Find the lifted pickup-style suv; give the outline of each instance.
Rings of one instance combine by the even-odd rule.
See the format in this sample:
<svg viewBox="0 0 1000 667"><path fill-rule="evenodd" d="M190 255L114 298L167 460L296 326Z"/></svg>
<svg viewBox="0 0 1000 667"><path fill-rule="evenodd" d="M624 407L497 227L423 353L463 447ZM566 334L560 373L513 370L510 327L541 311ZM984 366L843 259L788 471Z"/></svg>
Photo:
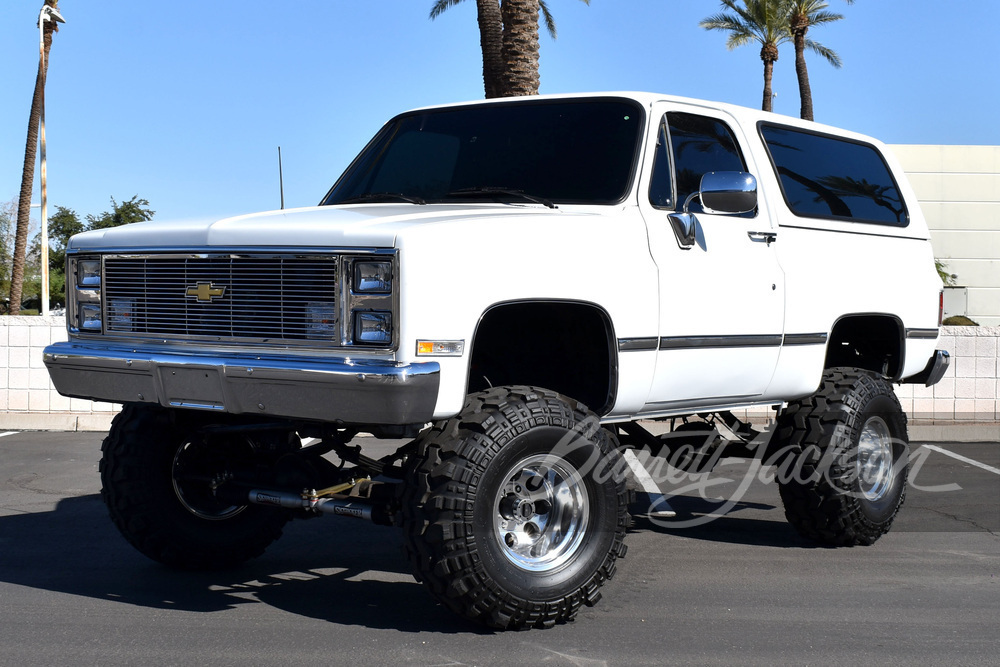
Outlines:
<svg viewBox="0 0 1000 667"><path fill-rule="evenodd" d="M47 347L44 359L57 389L65 395L125 404L103 445L102 494L116 527L142 553L174 567L203 568L232 565L264 552L290 518L329 512L402 527L408 560L435 598L458 613L498 628L546 626L572 619L612 575L630 522L623 450L634 447L696 472L724 454L758 456L774 467L788 519L805 537L834 545L871 544L888 530L905 496L907 431L892 383L936 383L948 365L948 354L936 349L942 297L926 225L897 161L878 141L841 130L733 106L650 94L610 93L468 103L406 112L384 126L316 207L248 215L205 224L151 222L74 236L68 251L68 341ZM768 446L749 447L758 433L732 413L757 406L777 409ZM375 460L351 440L360 432L407 441L395 454ZM655 437L638 420L669 420L678 427Z"/></svg>

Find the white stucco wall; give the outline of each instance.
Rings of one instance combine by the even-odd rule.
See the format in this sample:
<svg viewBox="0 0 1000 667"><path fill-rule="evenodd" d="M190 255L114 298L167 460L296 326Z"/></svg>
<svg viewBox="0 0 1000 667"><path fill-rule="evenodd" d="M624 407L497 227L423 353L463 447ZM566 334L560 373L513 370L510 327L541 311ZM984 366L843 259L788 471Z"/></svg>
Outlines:
<svg viewBox="0 0 1000 667"><path fill-rule="evenodd" d="M0 317L0 430L107 430L120 405L61 397L52 386L42 360L43 348L52 342L66 340L65 321L63 317ZM952 363L943 380L932 388L910 385L897 386L896 392L912 424L948 424L993 423L996 435L992 439L1000 441L1000 339L1000 327L943 327L939 347L951 351ZM768 409L743 413L737 416L765 421L774 416Z"/></svg>
<svg viewBox="0 0 1000 667"><path fill-rule="evenodd" d="M931 231L935 256L945 262L949 272L957 275L957 284L968 288L967 316L984 326L1000 326L1000 146L892 145L891 149L899 159L915 191Z"/></svg>
<svg viewBox="0 0 1000 667"><path fill-rule="evenodd" d="M50 429L55 430L106 430L120 406L61 396L55 391L43 362L43 350L49 343L67 340L65 318L60 316L45 317L35 316L2 316L0 320L0 430Z"/></svg>

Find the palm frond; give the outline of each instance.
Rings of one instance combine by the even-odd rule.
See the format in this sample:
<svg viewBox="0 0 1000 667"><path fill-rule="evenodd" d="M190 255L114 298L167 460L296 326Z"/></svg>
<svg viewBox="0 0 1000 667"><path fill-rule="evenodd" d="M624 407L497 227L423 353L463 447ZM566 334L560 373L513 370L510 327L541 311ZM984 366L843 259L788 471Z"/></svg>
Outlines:
<svg viewBox="0 0 1000 667"><path fill-rule="evenodd" d="M731 30L737 23L737 19L730 15L719 13L706 18L699 22L700 27L710 30Z"/></svg>
<svg viewBox="0 0 1000 667"><path fill-rule="evenodd" d="M554 18L549 9L545 0L539 0L539 6L540 12L545 24L547 31L553 39L557 39L557 30ZM589 6L591 0L581 0Z"/></svg>
<svg viewBox="0 0 1000 667"><path fill-rule="evenodd" d="M744 6L737 5L735 0L722 0L722 4L734 13L724 12L710 16L699 23L700 27L710 30L722 30L730 33L727 42L727 48L731 50L755 42L765 45L770 44L776 46L791 40L791 35L787 24L788 6L786 1L780 0L776 3L765 0L745 0Z"/></svg>
<svg viewBox="0 0 1000 667"><path fill-rule="evenodd" d="M434 19L448 9L453 6L460 4L463 0L436 0L430 12L429 18Z"/></svg>
<svg viewBox="0 0 1000 667"><path fill-rule="evenodd" d="M745 8L738 3L737 0L720 0L721 4L725 7L739 14L743 14L745 12Z"/></svg>
<svg viewBox="0 0 1000 667"><path fill-rule="evenodd" d="M707 18L699 23L700 26L708 30L721 30L729 33L726 44L730 51L754 41L755 37L752 30L743 22L741 18L735 15L725 14L718 14Z"/></svg>
<svg viewBox="0 0 1000 667"><path fill-rule="evenodd" d="M747 24L740 16L731 14L721 13L711 16L701 21L698 25L708 30L721 30L739 32L752 32Z"/></svg>
<svg viewBox="0 0 1000 667"><path fill-rule="evenodd" d="M845 18L842 14L831 12L820 12L808 15L810 26L814 26L833 22L841 20Z"/></svg>
<svg viewBox="0 0 1000 667"><path fill-rule="evenodd" d="M547 30L550 35L553 39L556 39L557 35L556 27L553 16L549 10L545 0L540 0L539 4L539 8Z"/></svg>
<svg viewBox="0 0 1000 667"><path fill-rule="evenodd" d="M805 42L805 47L811 51L823 57L832 65L836 68L842 68L842 61L839 55L831 49L811 39L807 39Z"/></svg>
<svg viewBox="0 0 1000 667"><path fill-rule="evenodd" d="M746 25L755 23L757 18L753 10L756 9L752 3L756 0L751 0L743 6L739 5L735 0L722 0L722 4L734 12L739 18L740 23Z"/></svg>

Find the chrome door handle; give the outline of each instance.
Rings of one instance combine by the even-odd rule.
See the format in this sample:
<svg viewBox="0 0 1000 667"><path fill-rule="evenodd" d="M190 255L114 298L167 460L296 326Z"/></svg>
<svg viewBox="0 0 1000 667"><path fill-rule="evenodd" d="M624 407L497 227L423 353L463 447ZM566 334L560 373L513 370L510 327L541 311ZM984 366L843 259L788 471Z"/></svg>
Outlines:
<svg viewBox="0 0 1000 667"><path fill-rule="evenodd" d="M766 232L748 231L748 237L753 241L765 241L767 245L769 245L777 240L777 234L773 232Z"/></svg>

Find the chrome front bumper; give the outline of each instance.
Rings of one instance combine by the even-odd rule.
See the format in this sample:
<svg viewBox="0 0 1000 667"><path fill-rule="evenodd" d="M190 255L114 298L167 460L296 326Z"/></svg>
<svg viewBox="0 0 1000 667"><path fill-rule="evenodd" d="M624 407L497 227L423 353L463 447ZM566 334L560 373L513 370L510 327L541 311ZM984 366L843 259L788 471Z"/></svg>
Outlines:
<svg viewBox="0 0 1000 667"><path fill-rule="evenodd" d="M107 344L73 341L53 344L44 349L44 362L56 388L62 395L118 403L143 402L172 407L358 424L383 425L422 424L431 420L437 398L440 367L436 362L406 364L389 361L235 353L227 354L115 346Z"/></svg>

